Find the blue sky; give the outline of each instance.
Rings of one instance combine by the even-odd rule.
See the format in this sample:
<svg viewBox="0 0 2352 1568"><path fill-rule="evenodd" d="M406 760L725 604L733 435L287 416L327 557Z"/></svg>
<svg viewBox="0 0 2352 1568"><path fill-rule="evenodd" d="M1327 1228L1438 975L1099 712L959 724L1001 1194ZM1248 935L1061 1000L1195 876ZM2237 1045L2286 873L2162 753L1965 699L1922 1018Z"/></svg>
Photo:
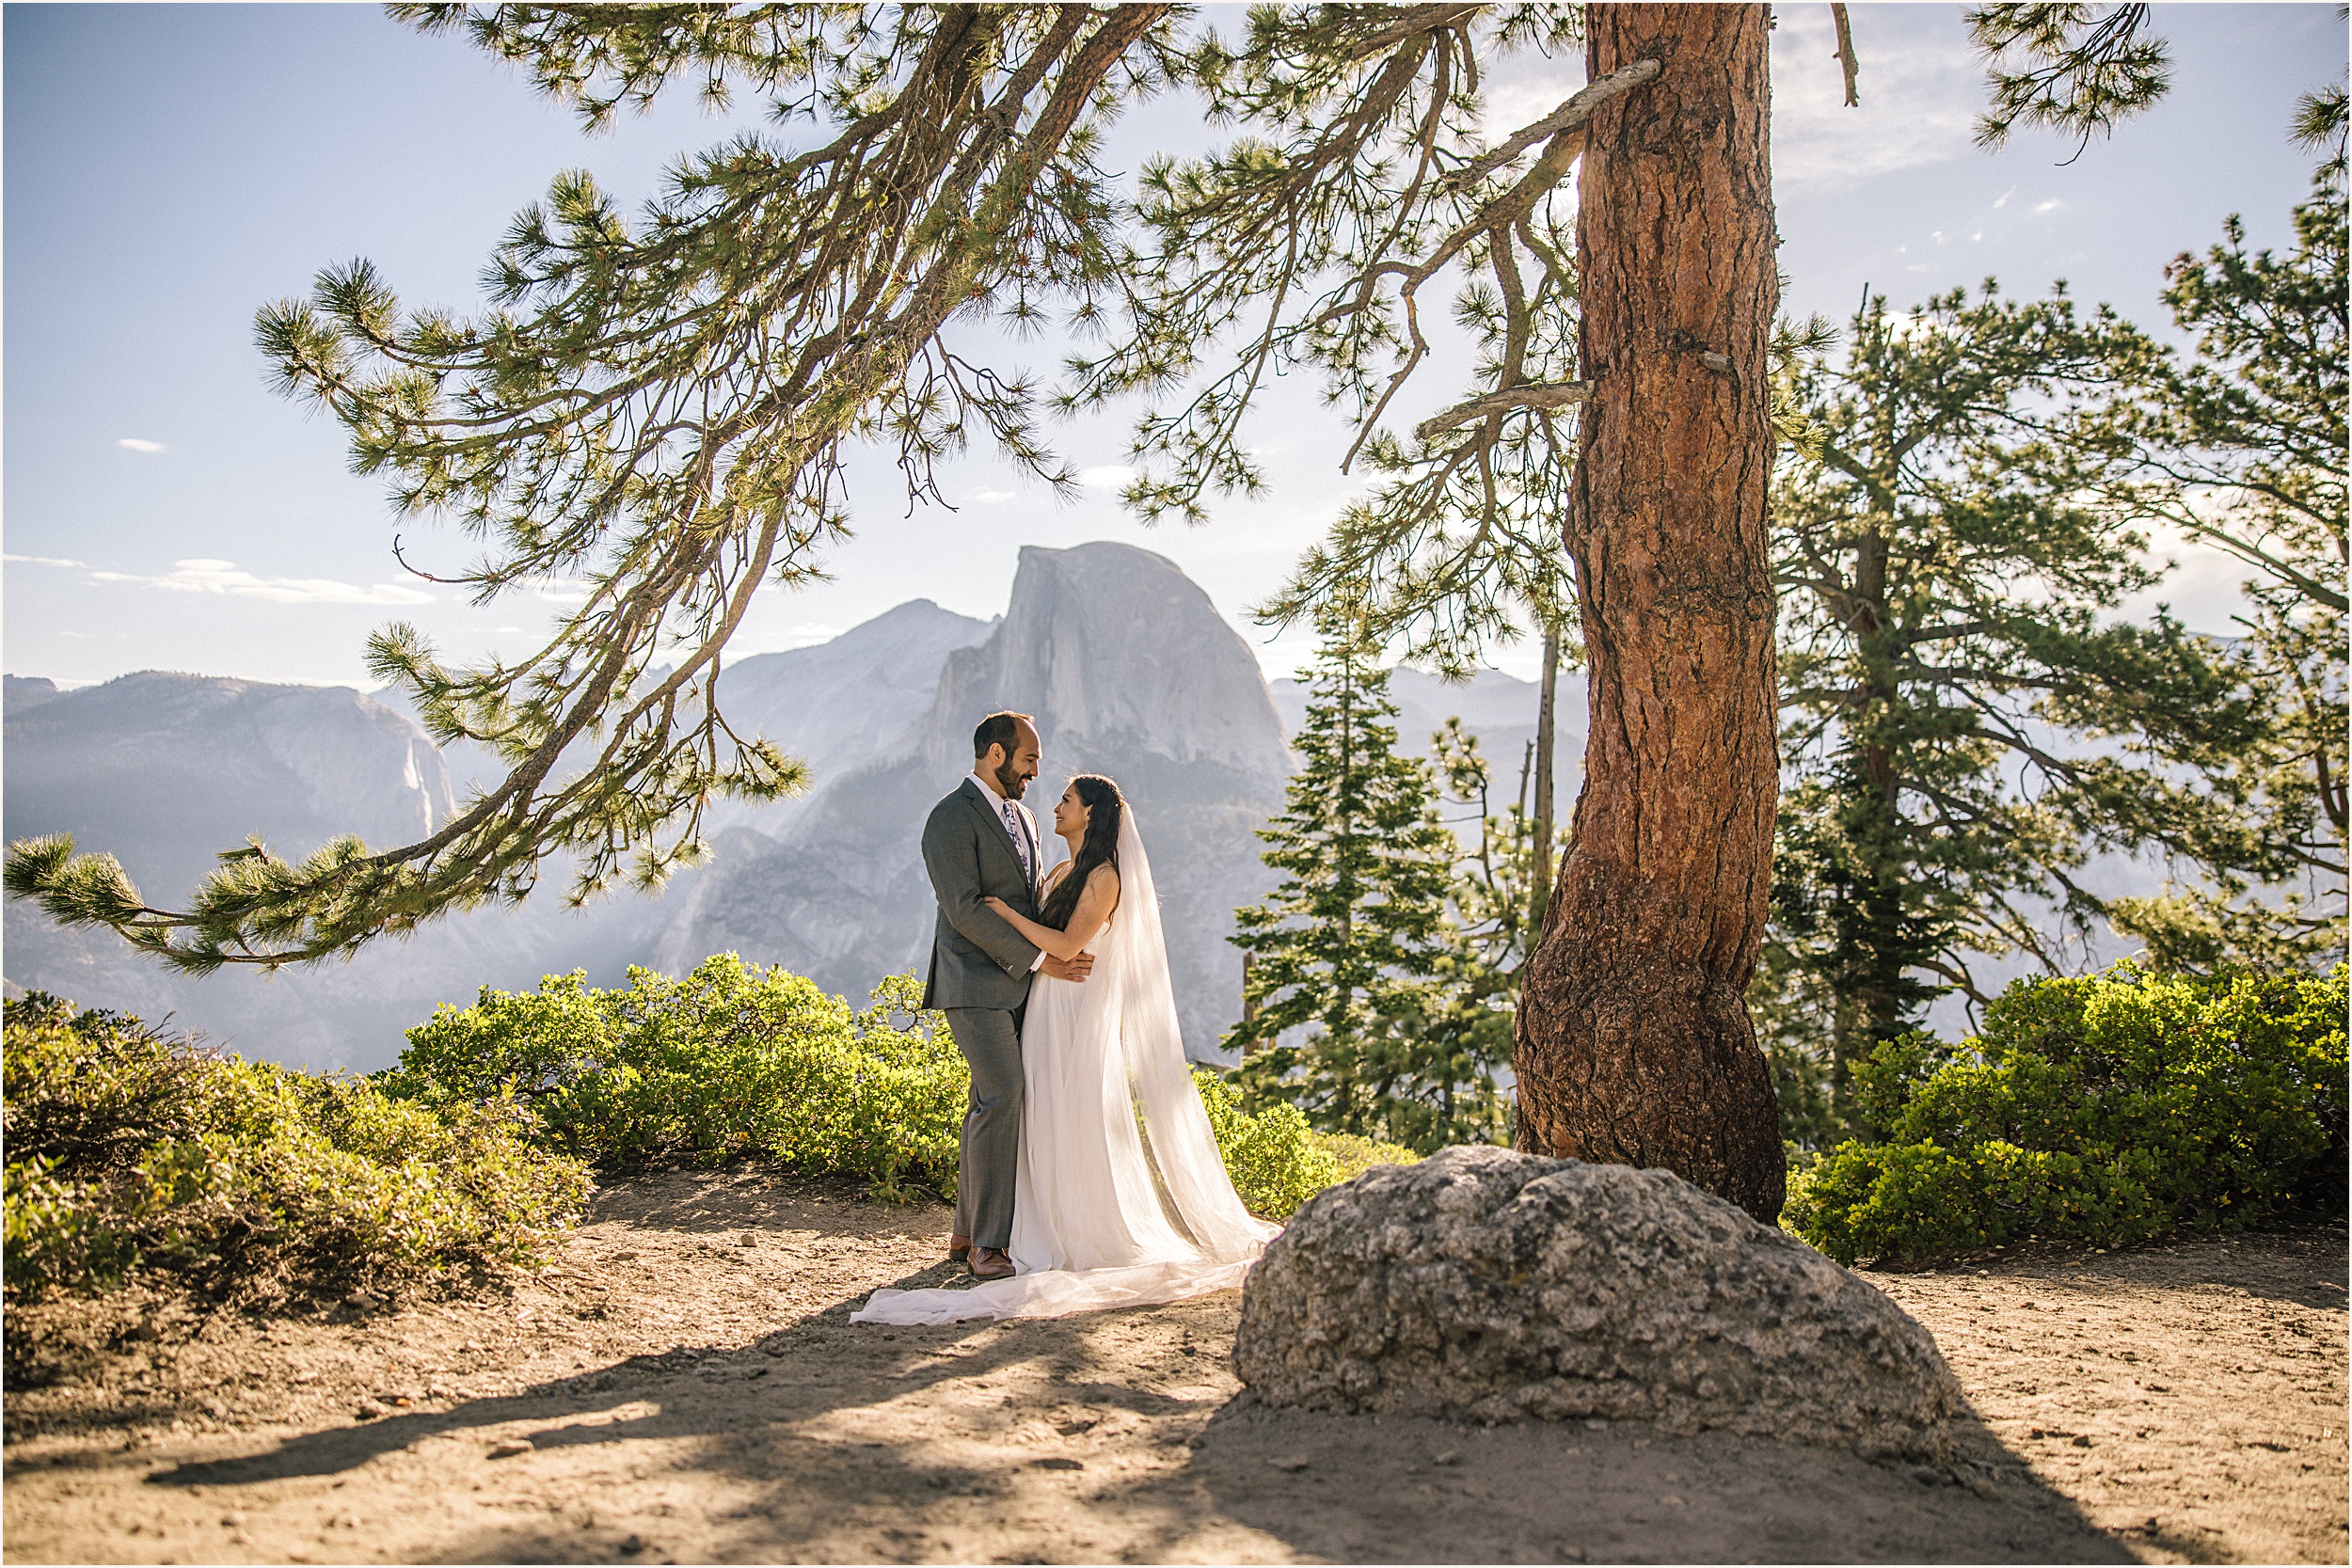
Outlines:
<svg viewBox="0 0 2352 1568"><path fill-rule="evenodd" d="M666 162L728 130L683 98L596 138L456 37L423 38L360 6L15 6L5 8L5 669L79 684L152 667L273 680L359 683L365 632L393 615L413 620L460 657L522 648L554 608L527 596L480 608L400 572L389 552L395 531L424 563L458 560L463 543L425 519L394 519L377 483L351 476L338 426L270 393L250 336L255 308L305 288L317 267L358 255L374 260L408 303L472 306L477 270L509 220L561 168L584 166L631 202L655 191ZM2056 277L2153 327L2163 262L2213 243L2233 211L2258 244L2281 244L2311 164L2283 134L2295 95L2344 71L2345 32L2332 4L2156 7L2179 67L2169 101L2064 167L2072 145L2034 134L1990 156L1969 143L1982 83L1954 6L1853 6L1863 107L1840 107L1826 4L1781 7L1774 56L1776 193L1790 309L1845 319L1867 284L1901 304L1994 274L2011 294L2039 293ZM1145 528L1121 515L1114 497L1126 431L1117 417L1056 427L1056 439L1091 481L1078 502L1059 506L977 453L946 476L957 512L908 510L881 463L860 477L856 538L834 555L832 583L765 595L738 643L744 654L818 640L914 596L982 617L1003 608L1019 546L1125 538L1175 558L1246 630L1278 675L1307 649L1242 622L1351 492L1334 467L1343 440L1302 388L1284 393L1258 427L1274 493L1223 508L1205 529ZM1581 62L1526 60L1494 77L1492 119L1516 124L1554 105L1581 78ZM1122 123L1107 164L1132 170L1148 151L1204 146L1209 136L1184 100L1164 100ZM2213 558L2175 549L2182 569L2161 594L2196 626L2225 623L2235 575ZM1013 357L1050 369L1050 351L1029 347ZM1495 657L1524 673L1525 647ZM1239 8L1204 8L1229 29Z"/></svg>

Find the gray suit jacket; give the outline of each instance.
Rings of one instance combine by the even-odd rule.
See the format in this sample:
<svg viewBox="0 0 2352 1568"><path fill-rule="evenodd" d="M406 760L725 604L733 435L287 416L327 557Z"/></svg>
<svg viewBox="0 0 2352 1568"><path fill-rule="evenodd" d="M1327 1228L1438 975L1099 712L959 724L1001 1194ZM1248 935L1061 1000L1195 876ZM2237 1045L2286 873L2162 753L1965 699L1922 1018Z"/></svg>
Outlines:
<svg viewBox="0 0 2352 1568"><path fill-rule="evenodd" d="M931 810L922 835L922 854L940 908L922 1006L928 1008L967 1007L1011 1010L1025 1004L1039 950L981 901L986 895L999 897L1026 916L1034 918L1038 885L1024 870L1008 831L977 785L968 779ZM1042 860L1041 850L1032 847L1032 863Z"/></svg>

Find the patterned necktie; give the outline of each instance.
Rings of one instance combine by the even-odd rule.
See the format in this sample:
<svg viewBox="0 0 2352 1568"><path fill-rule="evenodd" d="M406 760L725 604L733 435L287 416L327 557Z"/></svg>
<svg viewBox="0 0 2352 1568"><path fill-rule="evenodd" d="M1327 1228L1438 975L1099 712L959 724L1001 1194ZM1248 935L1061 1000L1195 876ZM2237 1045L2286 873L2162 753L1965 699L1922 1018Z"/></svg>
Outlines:
<svg viewBox="0 0 2352 1568"><path fill-rule="evenodd" d="M1008 800L1003 804L1005 822L1026 880L1031 877L1030 856L1024 831L1019 820L1016 805Z"/></svg>

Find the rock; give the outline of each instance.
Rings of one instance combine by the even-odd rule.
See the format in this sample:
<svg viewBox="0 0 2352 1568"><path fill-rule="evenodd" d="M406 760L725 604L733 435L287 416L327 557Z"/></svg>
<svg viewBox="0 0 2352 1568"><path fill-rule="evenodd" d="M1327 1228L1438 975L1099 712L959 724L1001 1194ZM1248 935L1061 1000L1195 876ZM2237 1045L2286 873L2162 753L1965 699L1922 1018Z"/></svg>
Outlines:
<svg viewBox="0 0 2352 1568"><path fill-rule="evenodd" d="M357 1402L354 1411L359 1419L365 1420L379 1418L389 1413L389 1407L373 1397L363 1397Z"/></svg>
<svg viewBox="0 0 2352 1568"><path fill-rule="evenodd" d="M489 1457L493 1459L514 1457L532 1451L534 1446L530 1440L521 1438L509 1438L493 1443L489 1450Z"/></svg>
<svg viewBox="0 0 2352 1568"><path fill-rule="evenodd" d="M1853 1450L1867 1457L1946 1458L1962 1393L1926 1330L1877 1291L1813 1249L1667 1172L1538 1158L1490 1147L1459 1147L1413 1165L1377 1167L1309 1201L1249 1275L1234 1354L1239 1378L1267 1403L1497 1421L1603 1418L1647 1420L1677 1434L1715 1429Z"/></svg>

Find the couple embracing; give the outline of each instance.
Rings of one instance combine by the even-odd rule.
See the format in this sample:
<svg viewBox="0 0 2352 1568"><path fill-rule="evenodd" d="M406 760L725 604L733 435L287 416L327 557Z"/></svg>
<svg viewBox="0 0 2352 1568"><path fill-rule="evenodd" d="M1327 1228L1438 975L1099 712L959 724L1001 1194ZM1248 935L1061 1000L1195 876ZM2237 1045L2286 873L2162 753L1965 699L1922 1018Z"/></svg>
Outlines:
<svg viewBox="0 0 2352 1568"><path fill-rule="evenodd" d="M962 1254L977 1283L967 1288L876 1291L853 1322L940 1324L971 1319L1039 1316L1166 1302L1238 1285L1278 1227L1249 1216L1229 1180L1184 1055L1155 891L1132 809L1107 777L1076 776L1055 806L1052 824L1072 853L1047 875L1037 824L1022 799L1040 767L1041 740L1027 715L994 713L975 731L975 770L930 814L921 847L940 908L924 1005L943 1010L973 1077L961 1152L953 1254Z"/></svg>

